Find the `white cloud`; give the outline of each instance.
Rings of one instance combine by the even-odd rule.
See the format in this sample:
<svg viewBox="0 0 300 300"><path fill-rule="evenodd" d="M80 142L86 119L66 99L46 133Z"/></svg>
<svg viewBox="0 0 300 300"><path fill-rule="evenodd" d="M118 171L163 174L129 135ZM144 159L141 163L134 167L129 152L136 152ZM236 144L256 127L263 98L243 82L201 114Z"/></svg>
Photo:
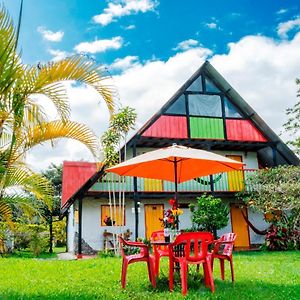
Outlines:
<svg viewBox="0 0 300 300"><path fill-rule="evenodd" d="M71 55L72 54L65 51L60 50L48 49L48 52L53 56L51 60L54 62L56 62L66 58L67 57Z"/></svg>
<svg viewBox="0 0 300 300"><path fill-rule="evenodd" d="M96 40L92 42L83 42L79 44L74 47L74 50L79 53L91 53L93 54L106 51L112 49L116 50L122 47L123 43L123 41L122 37L118 36L111 39L108 39Z"/></svg>
<svg viewBox="0 0 300 300"><path fill-rule="evenodd" d="M114 61L110 66L111 69L123 70L123 71L131 67L135 66L138 62L139 59L138 56L127 56L121 59L119 58Z"/></svg>
<svg viewBox="0 0 300 300"><path fill-rule="evenodd" d="M207 25L205 26L211 29L216 29L217 28L217 24L214 22L210 22L212 23L208 23L204 24Z"/></svg>
<svg viewBox="0 0 300 300"><path fill-rule="evenodd" d="M298 28L300 28L300 17L297 18L293 20L290 20L286 22L283 22L278 25L277 30L278 35L282 38L288 38L287 33L292 30Z"/></svg>
<svg viewBox="0 0 300 300"><path fill-rule="evenodd" d="M62 39L64 35L64 32L62 31L52 32L54 31L48 30L44 27L43 26L39 26L37 29L38 32L41 33L42 36L44 40L50 41L53 42L60 42Z"/></svg>
<svg viewBox="0 0 300 300"><path fill-rule="evenodd" d="M172 50L181 50L185 51L191 48L195 47L199 45L199 42L197 40L191 39L187 39L189 40L185 40L177 44L177 46Z"/></svg>
<svg viewBox="0 0 300 300"><path fill-rule="evenodd" d="M123 29L127 30L132 30L136 28L136 26L132 24L133 25L129 25Z"/></svg>
<svg viewBox="0 0 300 300"><path fill-rule="evenodd" d="M157 5L157 1L151 0L125 0L121 1L116 2L118 3L110 2L108 3L108 7L104 9L102 13L93 17L93 21L102 25L103 26L105 26L119 18L123 16L135 14L140 13L144 13L148 11L153 11L154 9Z"/></svg>
<svg viewBox="0 0 300 300"><path fill-rule="evenodd" d="M294 78L299 77L300 61L300 32L291 40L278 41L262 36L247 36L234 43L230 43L228 53L220 55L216 54L210 58L212 64L277 134L281 131L281 126L286 120L285 109L292 106L297 101L296 94L297 88ZM159 60L147 62L143 64L138 63L129 68L124 70L122 74L113 77L114 84L118 89L122 104L136 108L138 115L138 122L137 129L141 127L151 116L159 110L162 106L202 64L213 53L208 49L197 47L183 52L177 53L165 61ZM70 85L68 89L70 98L72 102L72 120L88 123L98 136L107 128L108 120L108 113L104 103L94 90L85 86L75 87ZM83 146L79 146L73 142L63 143L56 151L44 147L42 152L32 152L28 157L29 162L37 168L46 167L51 161L58 162L63 159L71 160L92 159L88 152Z"/></svg>
<svg viewBox="0 0 300 300"><path fill-rule="evenodd" d="M284 14L288 12L288 10L286 9L281 9L275 13L280 14Z"/></svg>

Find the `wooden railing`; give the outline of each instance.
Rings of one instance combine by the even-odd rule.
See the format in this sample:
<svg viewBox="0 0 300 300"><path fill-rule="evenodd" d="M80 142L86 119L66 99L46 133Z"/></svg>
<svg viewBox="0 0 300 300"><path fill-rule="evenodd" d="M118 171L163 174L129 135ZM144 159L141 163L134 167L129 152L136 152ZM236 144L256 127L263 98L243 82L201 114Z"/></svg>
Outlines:
<svg viewBox="0 0 300 300"><path fill-rule="evenodd" d="M216 192L236 192L244 190L252 190L253 188L250 183L249 178L258 170L252 169L245 169L241 171L234 171L225 173L221 173L210 176L201 177L178 184L178 192L211 192L212 190ZM119 192L117 191L133 192L133 177L120 177L117 175L111 173L107 173L99 182L95 183L90 190L103 192L114 191ZM137 190L140 192L150 193L155 192L174 192L174 183L167 181L153 179L137 178ZM211 183L211 178L212 176L213 183Z"/></svg>

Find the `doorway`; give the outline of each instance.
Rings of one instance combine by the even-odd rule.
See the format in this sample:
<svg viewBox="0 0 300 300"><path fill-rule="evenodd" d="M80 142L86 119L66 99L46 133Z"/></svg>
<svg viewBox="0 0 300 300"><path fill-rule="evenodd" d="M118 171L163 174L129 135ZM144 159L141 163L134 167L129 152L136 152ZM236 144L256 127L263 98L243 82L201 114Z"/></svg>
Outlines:
<svg viewBox="0 0 300 300"><path fill-rule="evenodd" d="M249 249L250 247L249 228L242 214L242 210L247 217L247 209L246 207L240 208L240 205L236 204L231 204L230 206L231 222L232 228L232 232L236 233L237 235L235 242L235 248L240 249Z"/></svg>
<svg viewBox="0 0 300 300"><path fill-rule="evenodd" d="M163 229L163 225L161 221L158 219L163 218L163 214L164 206L163 204L146 204L144 205L145 213L145 231L146 239L150 239L151 233L154 231L161 230Z"/></svg>

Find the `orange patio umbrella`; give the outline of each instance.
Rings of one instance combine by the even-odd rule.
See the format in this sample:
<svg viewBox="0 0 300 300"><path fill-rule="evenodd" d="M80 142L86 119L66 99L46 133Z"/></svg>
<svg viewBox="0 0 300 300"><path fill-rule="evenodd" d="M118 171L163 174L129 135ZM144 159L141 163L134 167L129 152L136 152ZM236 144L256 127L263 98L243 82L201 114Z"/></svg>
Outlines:
<svg viewBox="0 0 300 300"><path fill-rule="evenodd" d="M242 170L243 166L243 163L239 162L211 152L206 151L173 144L173 146L152 151L140 155L114 166L105 170L109 172L115 173L121 176L129 176L146 178L167 180L175 183L175 199L177 202L177 184L199 177L236 170Z"/></svg>

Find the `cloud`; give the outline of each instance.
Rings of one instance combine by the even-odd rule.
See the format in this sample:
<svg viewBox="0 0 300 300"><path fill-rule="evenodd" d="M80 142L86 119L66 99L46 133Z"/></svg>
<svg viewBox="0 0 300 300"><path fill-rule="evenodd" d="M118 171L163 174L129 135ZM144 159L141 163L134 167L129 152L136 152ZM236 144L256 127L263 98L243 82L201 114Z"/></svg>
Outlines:
<svg viewBox="0 0 300 300"><path fill-rule="evenodd" d="M275 13L280 14L284 14L288 12L288 10L286 9L281 9Z"/></svg>
<svg viewBox="0 0 300 300"><path fill-rule="evenodd" d="M118 36L111 39L108 39L96 40L92 42L83 42L79 44L74 47L74 50L79 53L89 53L96 54L94 53L104 52L111 49L116 50L122 47L123 43L123 41L122 37Z"/></svg>
<svg viewBox="0 0 300 300"><path fill-rule="evenodd" d="M265 121L277 134L282 130L281 126L286 120L285 110L296 103L296 96L297 88L294 78L299 77L300 59L300 32L290 41L284 40L280 41L262 36L247 36L236 42L228 45L228 53L212 55L212 50L200 46L175 54L166 60L157 60L134 64L128 68L124 68L122 73L113 77L113 81L119 92L122 105L128 105L135 108L138 114L138 120L137 129L141 127L149 118L158 111L193 73L201 66L204 61L210 57L210 62L238 92L245 100ZM106 106L94 90L86 86L79 86L69 85L68 89L70 98L72 102L72 120L83 122L87 123L98 136L107 128L109 118ZM72 141L60 143L58 149L43 148L35 155L33 151L28 157L29 162L37 168L46 167L51 161L58 162L63 159L70 160L92 160L91 156L85 148Z"/></svg>
<svg viewBox="0 0 300 300"><path fill-rule="evenodd" d="M283 22L278 25L277 30L278 35L282 38L286 38L288 37L287 34L288 32L294 29L300 28L300 17L297 18L293 20L290 20L286 22Z"/></svg>
<svg viewBox="0 0 300 300"><path fill-rule="evenodd" d="M44 27L43 26L39 26L37 29L38 32L41 33L42 36L44 40L50 41L53 42L60 42L62 39L64 35L64 32L62 31L52 32L54 31L48 30Z"/></svg>
<svg viewBox="0 0 300 300"><path fill-rule="evenodd" d="M105 26L116 20L116 19L121 17L139 13L145 13L149 11L154 11L154 8L158 5L157 1L151 0L122 0L124 1L119 1L115 3L113 2L108 2L108 7L103 10L103 13L94 16L93 19L94 22Z"/></svg>
<svg viewBox="0 0 300 300"><path fill-rule="evenodd" d="M132 30L136 28L136 26L132 24L133 25L130 25L124 28L126 30Z"/></svg>
<svg viewBox="0 0 300 300"><path fill-rule="evenodd" d="M49 54L51 54L53 56L51 60L54 62L56 62L62 60L71 55L72 54L65 51L60 50L48 49Z"/></svg>
<svg viewBox="0 0 300 300"><path fill-rule="evenodd" d="M177 46L172 50L180 50L185 51L191 48L195 47L199 45L199 42L197 40L191 39L187 39L189 40L185 40L177 44Z"/></svg>
<svg viewBox="0 0 300 300"><path fill-rule="evenodd" d="M111 69L115 69L124 71L125 70L136 65L138 63L139 57L137 56L127 56L121 59L119 58L114 61L110 66Z"/></svg>
<svg viewBox="0 0 300 300"><path fill-rule="evenodd" d="M212 23L208 23L204 24L207 25L205 26L211 29L216 29L217 28L217 24L214 22L210 22Z"/></svg>

